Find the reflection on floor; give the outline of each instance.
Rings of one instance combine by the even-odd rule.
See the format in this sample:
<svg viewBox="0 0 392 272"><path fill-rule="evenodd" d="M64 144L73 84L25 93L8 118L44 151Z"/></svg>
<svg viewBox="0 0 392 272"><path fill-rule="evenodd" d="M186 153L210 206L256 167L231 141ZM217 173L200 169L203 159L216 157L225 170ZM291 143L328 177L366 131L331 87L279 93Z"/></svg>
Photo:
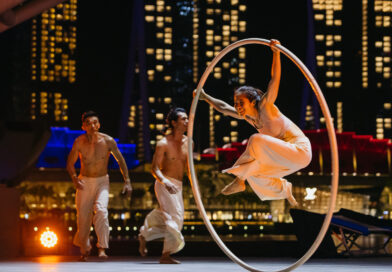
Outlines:
<svg viewBox="0 0 392 272"><path fill-rule="evenodd" d="M71 271L86 272L90 271L99 272L115 271L120 272L126 271L139 272L160 271L158 272L197 271L212 271L216 272L245 271L239 266L232 262L227 258L187 258L181 257L177 258L182 262L180 265L159 265L157 257L138 258L132 257L110 257L108 261L103 262L99 261L97 257L91 257L88 262L82 263L76 261L77 257L46 256L38 258L28 258L0 261L0 271L5 272L23 271L40 272L44 271L59 272L67 272ZM345 272L349 271L364 272L372 271L383 272L390 271L392 263L392 257L387 258L335 259L313 259L306 263L294 271L315 272L328 272L332 271L337 272ZM294 263L297 259L279 258L256 258L246 258L247 263L263 271L280 270Z"/></svg>

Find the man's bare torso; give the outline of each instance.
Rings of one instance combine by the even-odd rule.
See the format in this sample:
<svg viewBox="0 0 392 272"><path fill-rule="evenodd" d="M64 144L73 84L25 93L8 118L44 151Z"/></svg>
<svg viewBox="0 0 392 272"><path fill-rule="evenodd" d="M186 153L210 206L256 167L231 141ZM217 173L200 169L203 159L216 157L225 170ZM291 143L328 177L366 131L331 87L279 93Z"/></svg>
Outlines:
<svg viewBox="0 0 392 272"><path fill-rule="evenodd" d="M166 146L164 156L161 167L161 171L165 176L174 178L180 181L182 181L187 161L187 151L188 145L186 136L183 136L181 141L175 141L172 135L168 135L161 141L165 141Z"/></svg>
<svg viewBox="0 0 392 272"><path fill-rule="evenodd" d="M92 177L96 177L105 176L107 173L108 163L111 150L108 142L111 138L107 135L99 132L95 140L89 141L87 134L82 135L75 140L78 141L78 146L79 156L81 163L81 169L80 174L83 176Z"/></svg>

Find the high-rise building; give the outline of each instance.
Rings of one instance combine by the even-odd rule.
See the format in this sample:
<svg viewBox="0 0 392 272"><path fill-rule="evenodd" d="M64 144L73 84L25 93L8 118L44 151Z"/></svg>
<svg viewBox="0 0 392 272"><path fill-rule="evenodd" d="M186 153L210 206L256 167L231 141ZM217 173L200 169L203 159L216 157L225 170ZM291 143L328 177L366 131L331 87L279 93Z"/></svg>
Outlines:
<svg viewBox="0 0 392 272"><path fill-rule="evenodd" d="M330 99L330 105L336 112L331 112L335 116L335 125L338 131L343 131L343 120L342 105L343 107L342 97L336 94L341 93L344 88L342 77L344 77L342 64L343 58L342 54L343 16L343 0L335 0L329 1L317 0L313 0L313 6L314 18L316 51L317 77L320 81L320 87L325 90L325 94Z"/></svg>
<svg viewBox="0 0 392 272"><path fill-rule="evenodd" d="M31 98L30 113L30 118L34 120L44 116L57 125L65 125L68 120L68 116L69 98L67 94L67 88L76 82L76 71L77 17L77 0L70 0L51 8L32 20L31 43L31 74L32 88L30 94Z"/></svg>
<svg viewBox="0 0 392 272"><path fill-rule="evenodd" d="M246 1L234 0L211 0L201 1L194 1L193 28L193 79L195 86L205 69L216 55L227 46L232 43L245 37L247 28L246 13L247 8ZM246 76L246 47L240 47L229 55L225 57L215 66L213 71L210 76L206 85L206 90L214 96L224 89L233 89L238 86L245 84ZM208 118L208 133L209 137L207 145L211 147L239 141L238 122L217 112L210 106L208 110L208 115L202 118ZM202 128L203 132L207 131L206 125Z"/></svg>
<svg viewBox="0 0 392 272"><path fill-rule="evenodd" d="M165 126L164 118L171 105L184 107L188 111L192 98L192 92L205 68L218 53L226 46L243 37L246 30L246 21L244 17L246 10L246 5L239 0L220 0L192 1L188 0L178 1L148 0L145 5L147 72L148 80L150 128L152 132L151 137L151 147L163 136L160 132ZM209 80L210 87L217 84L235 86L245 83L246 67L245 59L246 55L246 48L241 48L216 66ZM207 130L209 137L208 142L202 143L204 147L216 145L238 140L237 122L224 118L210 107L202 117L208 119L208 127L204 127L203 136ZM230 129L220 130L216 126L228 126Z"/></svg>
<svg viewBox="0 0 392 272"><path fill-rule="evenodd" d="M362 133L372 134L378 138L390 137L391 119L388 109L392 99L390 90L392 86L391 71L391 34L392 2L381 0L346 1L342 0L312 0L314 13L317 69L317 77L331 107L337 131L352 130Z"/></svg>
<svg viewBox="0 0 392 272"><path fill-rule="evenodd" d="M151 146L154 147L157 141L163 137L162 131L166 125L165 120L165 116L169 110L170 106L187 107L191 101L193 84L192 79L192 18L193 10L192 1L187 0L181 1L175 1L151 0L145 2L146 42L146 65L148 80L148 98L150 114L149 115L149 126L151 130Z"/></svg>
<svg viewBox="0 0 392 272"><path fill-rule="evenodd" d="M392 138L392 131L391 122L392 118L391 107L392 98L391 93L392 83L391 70L392 64L391 60L392 56L391 46L392 16L392 1L385 1L381 0L367 1L363 0L363 5L367 7L369 11L368 21L369 29L368 36L364 35L364 39L368 38L370 40L369 45L369 51L374 53L370 61L367 70L371 71L372 76L369 80L369 87L373 89L376 96L376 105L377 114L375 119L376 123L376 137L380 139L385 138ZM362 68L366 70L366 66Z"/></svg>
<svg viewBox="0 0 392 272"><path fill-rule="evenodd" d="M44 11L31 19L1 33L2 45L2 68L7 73L2 73L5 78L3 87L6 91L5 101L7 110L5 120L13 122L27 122L31 120L38 120L45 119L48 125L61 126L68 125L68 117L70 102L69 89L73 88L76 78L77 15L78 0L68 0Z"/></svg>

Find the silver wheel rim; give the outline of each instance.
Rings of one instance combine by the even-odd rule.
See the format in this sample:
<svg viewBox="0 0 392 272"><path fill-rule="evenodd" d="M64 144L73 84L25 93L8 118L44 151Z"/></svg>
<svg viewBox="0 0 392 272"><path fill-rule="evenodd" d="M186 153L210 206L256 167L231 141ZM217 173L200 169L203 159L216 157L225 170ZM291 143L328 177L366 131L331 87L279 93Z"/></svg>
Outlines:
<svg viewBox="0 0 392 272"><path fill-rule="evenodd" d="M309 83L317 99L324 116L327 128L331 152L332 165L331 188L331 195L328 210L319 233L312 245L304 255L291 265L281 270L272 270L277 272L290 271L304 264L315 252L321 243L327 231L334 211L337 194L339 173L338 158L338 152L336 138L331 115L327 104L320 88L313 76L304 64L289 50L279 44L275 47L293 62L301 71ZM188 164L191 182L191 186L198 209L209 232L217 244L226 255L235 263L250 271L260 272L264 272L267 270L261 270L249 265L238 257L228 249L215 230L208 217L201 199L197 177L195 172L193 156L192 144L188 144ZM209 75L217 63L229 52L241 46L251 44L258 44L270 46L270 41L265 39L255 38L250 38L237 41L223 49L210 63L203 74L198 84L195 95L193 99L189 115L188 132L187 130L188 143L192 143L194 122L197 106L201 91Z"/></svg>

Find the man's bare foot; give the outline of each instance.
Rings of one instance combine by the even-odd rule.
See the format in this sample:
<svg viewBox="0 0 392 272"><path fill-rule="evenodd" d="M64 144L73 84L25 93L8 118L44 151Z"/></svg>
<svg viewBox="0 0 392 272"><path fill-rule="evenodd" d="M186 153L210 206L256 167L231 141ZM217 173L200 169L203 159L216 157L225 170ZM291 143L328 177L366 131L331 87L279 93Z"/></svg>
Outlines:
<svg viewBox="0 0 392 272"><path fill-rule="evenodd" d="M139 252L141 256L145 257L147 255L148 251L146 247L146 241L144 237L140 234L138 235L139 245Z"/></svg>
<svg viewBox="0 0 392 272"><path fill-rule="evenodd" d="M160 259L160 264L180 264L180 261L177 260L172 258L168 253L163 253Z"/></svg>
<svg viewBox="0 0 392 272"><path fill-rule="evenodd" d="M82 253L79 259L80 262L86 262L88 258L88 257L90 254L90 250L83 252Z"/></svg>
<svg viewBox="0 0 392 272"><path fill-rule="evenodd" d="M292 184L290 182L286 182L288 183L288 194L287 199L291 206L296 207L294 206L298 206L298 204L294 197L292 193Z"/></svg>
<svg viewBox="0 0 392 272"><path fill-rule="evenodd" d="M235 180L229 184L222 189L221 192L224 195L228 195L244 191L246 187L245 184L245 180L243 180L237 177L237 178L233 179Z"/></svg>
<svg viewBox="0 0 392 272"><path fill-rule="evenodd" d="M109 256L105 253L105 249L103 248L98 248L98 257L101 259L107 259L108 257Z"/></svg>

